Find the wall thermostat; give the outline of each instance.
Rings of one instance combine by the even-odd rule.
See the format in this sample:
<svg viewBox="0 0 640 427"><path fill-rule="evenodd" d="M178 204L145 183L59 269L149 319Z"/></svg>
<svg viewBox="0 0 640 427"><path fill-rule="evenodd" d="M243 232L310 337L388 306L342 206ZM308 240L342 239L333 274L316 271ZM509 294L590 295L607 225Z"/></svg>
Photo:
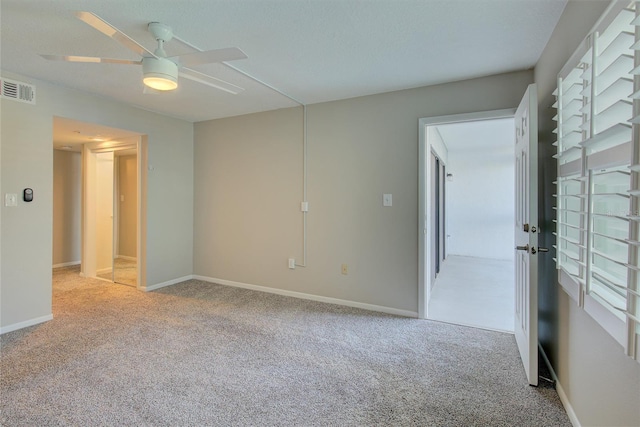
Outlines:
<svg viewBox="0 0 640 427"><path fill-rule="evenodd" d="M26 202L31 202L33 199L33 190L30 188L25 188L23 194L23 200Z"/></svg>

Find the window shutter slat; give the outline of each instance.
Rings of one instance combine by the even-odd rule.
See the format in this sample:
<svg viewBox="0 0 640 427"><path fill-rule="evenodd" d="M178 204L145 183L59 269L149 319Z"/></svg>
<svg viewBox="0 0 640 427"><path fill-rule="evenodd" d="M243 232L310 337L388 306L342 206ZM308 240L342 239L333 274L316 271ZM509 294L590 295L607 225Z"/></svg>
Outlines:
<svg viewBox="0 0 640 427"><path fill-rule="evenodd" d="M614 2L600 22L559 74L554 106L557 110L556 120L558 172L556 206L556 259L561 285L566 279L567 292L605 328L611 328L613 318L628 325L630 331L624 343L629 355L635 356L640 325L636 323L640 313L639 285L640 272L640 143L640 15L635 2ZM616 328L607 330L618 339L622 336ZM600 304L602 308L596 309L594 304Z"/></svg>

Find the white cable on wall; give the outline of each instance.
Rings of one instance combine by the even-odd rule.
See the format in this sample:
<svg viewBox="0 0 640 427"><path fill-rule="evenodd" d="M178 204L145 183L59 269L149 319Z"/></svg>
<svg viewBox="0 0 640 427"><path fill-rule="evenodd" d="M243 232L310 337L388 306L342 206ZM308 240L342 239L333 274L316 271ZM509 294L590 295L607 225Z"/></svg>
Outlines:
<svg viewBox="0 0 640 427"><path fill-rule="evenodd" d="M269 84L232 65L225 62L220 63L260 84L297 103L303 108L303 198L302 202L306 204L308 203L307 196L307 107L304 103ZM299 267L306 267L307 261L307 211L303 211L303 262L294 264ZM197 51L202 52L203 50L184 40L174 35L172 38Z"/></svg>
<svg viewBox="0 0 640 427"><path fill-rule="evenodd" d="M307 199L307 106L302 103L303 111L303 201L306 205ZM307 256L307 211L303 211L303 260L302 264L295 264L306 268Z"/></svg>

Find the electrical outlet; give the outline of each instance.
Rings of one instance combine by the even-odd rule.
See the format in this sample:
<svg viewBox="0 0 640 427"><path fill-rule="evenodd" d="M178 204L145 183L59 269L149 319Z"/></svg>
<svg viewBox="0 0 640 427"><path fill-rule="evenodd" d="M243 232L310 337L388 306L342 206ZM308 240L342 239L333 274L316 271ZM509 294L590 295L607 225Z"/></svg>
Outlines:
<svg viewBox="0 0 640 427"><path fill-rule="evenodd" d="M291 269L295 269L295 259L293 258L289 258L288 261L288 268Z"/></svg>
<svg viewBox="0 0 640 427"><path fill-rule="evenodd" d="M348 273L348 265L346 264L342 264L341 267L341 274L343 275L347 275Z"/></svg>

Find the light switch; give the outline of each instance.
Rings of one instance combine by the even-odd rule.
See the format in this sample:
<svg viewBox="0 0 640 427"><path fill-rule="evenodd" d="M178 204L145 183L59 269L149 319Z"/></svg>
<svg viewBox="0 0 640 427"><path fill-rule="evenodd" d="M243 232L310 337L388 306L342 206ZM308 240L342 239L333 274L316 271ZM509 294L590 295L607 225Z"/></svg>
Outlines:
<svg viewBox="0 0 640 427"><path fill-rule="evenodd" d="M8 207L16 207L17 205L18 198L17 194L13 193L6 193L5 196L5 206Z"/></svg>
<svg viewBox="0 0 640 427"><path fill-rule="evenodd" d="M383 194L383 206L392 206L392 194Z"/></svg>

